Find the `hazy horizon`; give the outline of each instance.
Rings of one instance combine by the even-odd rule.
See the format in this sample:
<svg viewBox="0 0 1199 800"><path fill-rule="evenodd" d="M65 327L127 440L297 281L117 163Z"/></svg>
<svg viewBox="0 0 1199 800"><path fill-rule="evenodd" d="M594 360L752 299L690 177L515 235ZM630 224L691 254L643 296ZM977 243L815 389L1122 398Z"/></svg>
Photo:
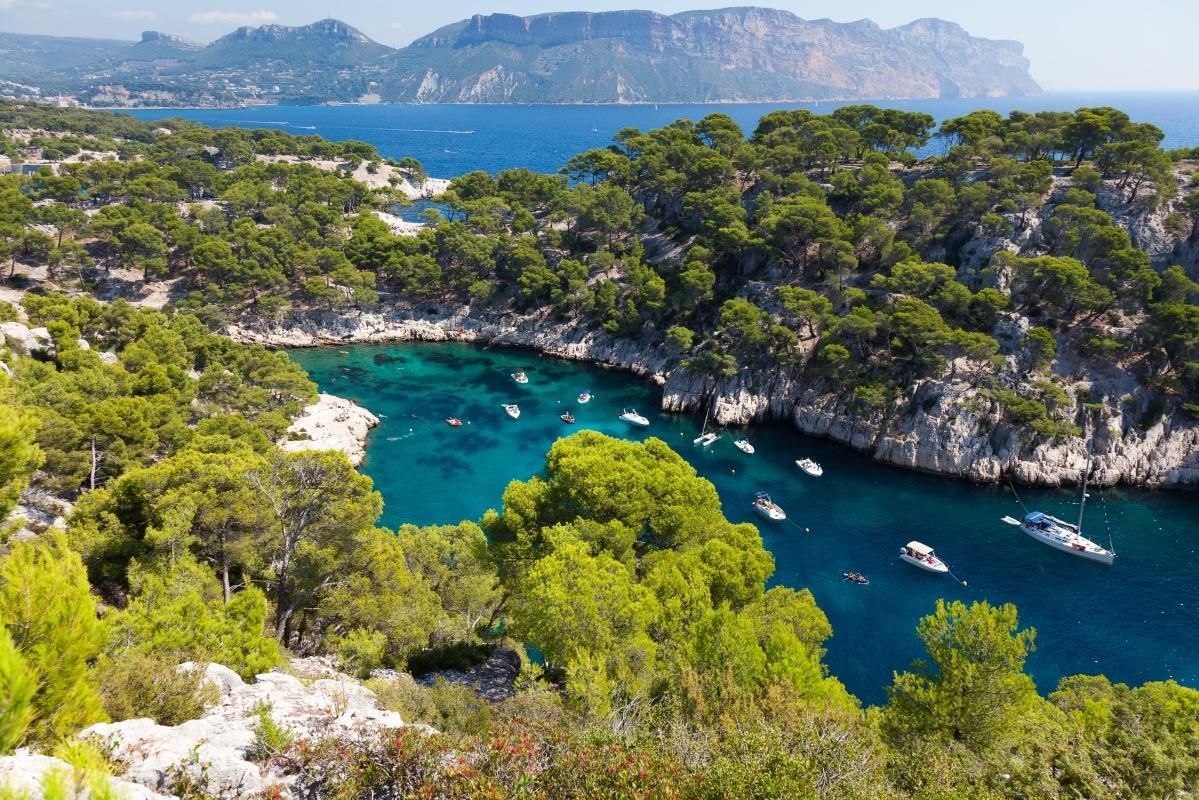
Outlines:
<svg viewBox="0 0 1199 800"><path fill-rule="evenodd" d="M696 0L518 0L483 4L475 0L450 0L409 10L389 9L365 0L342 0L335 5L308 0L248 0L214 0L210 2L139 2L135 0L0 0L0 30L17 33L137 40L143 30L157 30L208 43L242 25L283 24L300 26L326 17L338 18L384 44L400 47L440 27L479 13L539 14L553 12L647 9L669 14L689 10L747 5L782 9L807 19L829 18L843 23L868 18L888 29L924 17L936 17L958 23L974 36L1021 41L1031 64L1032 75L1046 91L1199 91L1199 52L1190 41L1199 24L1199 5L1179 0L1144 0L1134 15L1113 0L1045 2L1041 0L1012 0L1004 4L974 4L936 0L889 3L882 0L790 1L739 3L707 3Z"/></svg>

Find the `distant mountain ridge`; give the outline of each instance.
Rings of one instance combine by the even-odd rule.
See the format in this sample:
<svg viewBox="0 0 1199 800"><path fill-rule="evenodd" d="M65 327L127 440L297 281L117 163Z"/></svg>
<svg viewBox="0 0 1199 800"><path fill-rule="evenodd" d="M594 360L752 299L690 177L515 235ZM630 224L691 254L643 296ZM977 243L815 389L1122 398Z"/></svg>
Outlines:
<svg viewBox="0 0 1199 800"><path fill-rule="evenodd" d="M303 26L241 27L206 46L161 32L147 31L140 42L4 34L0 47L0 77L99 105L136 104L218 105L252 102L330 102L375 101L471 103L747 102L1039 95L1020 43L976 38L954 23L928 18L887 30L867 20L849 23L802 19L786 11L746 7L665 15L650 11L568 12L521 17L507 14L480 14L439 29L398 50L379 43L344 22L330 18Z"/></svg>

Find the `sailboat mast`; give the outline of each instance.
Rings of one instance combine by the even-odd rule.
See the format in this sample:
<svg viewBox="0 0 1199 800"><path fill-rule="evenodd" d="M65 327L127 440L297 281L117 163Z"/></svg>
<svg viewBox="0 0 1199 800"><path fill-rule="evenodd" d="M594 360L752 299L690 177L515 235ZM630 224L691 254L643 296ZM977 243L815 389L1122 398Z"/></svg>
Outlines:
<svg viewBox="0 0 1199 800"><path fill-rule="evenodd" d="M1082 534L1083 517L1087 495L1087 482L1089 475L1089 469L1090 465L1089 460L1084 470L1079 518L1077 528L1079 534Z"/></svg>

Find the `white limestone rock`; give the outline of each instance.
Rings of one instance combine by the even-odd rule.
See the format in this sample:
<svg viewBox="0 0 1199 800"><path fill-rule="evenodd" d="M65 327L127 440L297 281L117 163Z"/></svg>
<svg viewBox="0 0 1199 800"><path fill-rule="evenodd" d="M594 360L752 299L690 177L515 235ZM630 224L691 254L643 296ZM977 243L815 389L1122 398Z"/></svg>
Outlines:
<svg viewBox="0 0 1199 800"><path fill-rule="evenodd" d="M286 790L295 776L279 773L273 765L250 760L256 741L257 710L267 707L272 720L289 728L297 740L314 741L331 736L355 738L406 726L399 714L378 707L374 693L344 674L306 684L291 675L275 672L258 675L253 683L245 683L235 672L215 663L205 666L205 679L221 692L221 700L202 717L173 726L160 725L147 718L93 725L81 733L81 737L94 739L113 750L114 757L128 766L123 778L155 791L168 790L174 776L183 773L206 782L207 791L216 796L249 797L275 785ZM180 668L196 668L191 663Z"/></svg>
<svg viewBox="0 0 1199 800"><path fill-rule="evenodd" d="M69 776L73 774L73 768L62 760L44 755L32 753L26 750L18 750L14 755L0 757L0 789L6 790L17 796L27 797L31 800L39 800L44 796L43 789L47 777L53 773L59 773ZM110 785L123 800L164 800L172 795L158 793L139 783L114 778L110 780ZM82 794L74 796L81 800L87 800L92 794L86 790Z"/></svg>
<svg viewBox="0 0 1199 800"><path fill-rule="evenodd" d="M343 452L355 467L361 463L365 454L365 443L370 429L379 424L378 417L349 400L321 392L317 402L306 407L288 429L290 437L280 444L283 449L291 451L322 450L337 450Z"/></svg>

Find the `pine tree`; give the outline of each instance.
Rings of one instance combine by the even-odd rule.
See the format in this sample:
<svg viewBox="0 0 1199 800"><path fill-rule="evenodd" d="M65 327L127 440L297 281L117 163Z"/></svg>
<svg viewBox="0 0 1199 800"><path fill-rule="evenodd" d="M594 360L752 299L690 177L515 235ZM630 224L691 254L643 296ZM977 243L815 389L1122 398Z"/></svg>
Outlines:
<svg viewBox="0 0 1199 800"><path fill-rule="evenodd" d="M0 627L0 754L8 753L21 743L33 719L32 699L37 689L37 682L16 647L6 629Z"/></svg>
<svg viewBox="0 0 1199 800"><path fill-rule="evenodd" d="M61 533L16 545L0 563L0 620L39 684L31 702L36 715L28 733L32 741L52 741L73 733L86 725L105 719L100 699L89 681L91 667L106 645L105 627L99 619L80 556L69 549Z"/></svg>

